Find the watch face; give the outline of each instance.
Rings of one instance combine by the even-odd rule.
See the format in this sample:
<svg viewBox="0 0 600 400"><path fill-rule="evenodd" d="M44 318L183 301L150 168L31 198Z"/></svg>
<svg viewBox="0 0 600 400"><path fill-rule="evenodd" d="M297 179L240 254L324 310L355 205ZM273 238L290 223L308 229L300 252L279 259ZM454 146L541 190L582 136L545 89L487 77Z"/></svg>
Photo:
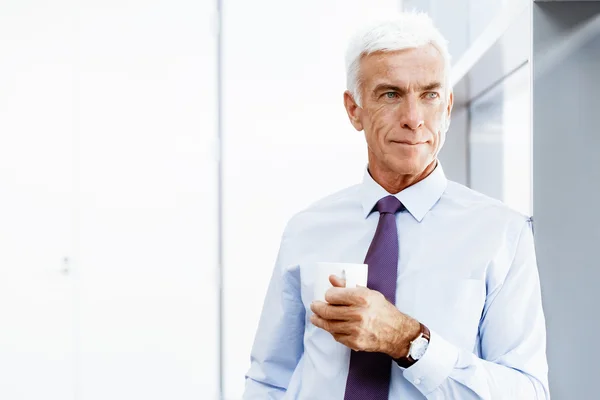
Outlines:
<svg viewBox="0 0 600 400"><path fill-rule="evenodd" d="M429 342L428 340L423 337L419 337L419 338L415 340L412 344L410 348L410 355L412 359L417 360L421 359L424 355L427 349Z"/></svg>

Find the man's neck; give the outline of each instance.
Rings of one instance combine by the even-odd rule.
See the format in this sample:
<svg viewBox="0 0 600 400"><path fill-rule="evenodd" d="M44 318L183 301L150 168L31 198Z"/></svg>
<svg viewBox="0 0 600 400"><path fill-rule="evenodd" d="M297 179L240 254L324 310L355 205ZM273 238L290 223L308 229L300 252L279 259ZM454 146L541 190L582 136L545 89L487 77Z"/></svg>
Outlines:
<svg viewBox="0 0 600 400"><path fill-rule="evenodd" d="M421 181L430 175L435 169L438 163L436 158L432 163L427 166L423 172L415 175L403 175L395 173L392 171L384 171L375 164L373 166L369 165L368 170L373 179L390 194L395 194Z"/></svg>

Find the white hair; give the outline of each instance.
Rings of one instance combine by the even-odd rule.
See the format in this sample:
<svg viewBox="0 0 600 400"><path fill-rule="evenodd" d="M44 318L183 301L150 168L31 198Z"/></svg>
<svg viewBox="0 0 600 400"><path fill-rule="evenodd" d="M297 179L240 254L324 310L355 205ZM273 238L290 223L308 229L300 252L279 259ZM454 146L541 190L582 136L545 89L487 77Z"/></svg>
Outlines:
<svg viewBox="0 0 600 400"><path fill-rule="evenodd" d="M430 17L426 13L410 12L405 12L391 20L384 20L369 24L357 31L350 41L346 54L347 89L352 95L356 103L361 107L361 82L359 78L359 70L361 58L366 55L379 51L397 51L412 48L417 48L431 43L442 55L445 65L445 84L447 93L450 93L450 56L448 49L447 41L435 26Z"/></svg>

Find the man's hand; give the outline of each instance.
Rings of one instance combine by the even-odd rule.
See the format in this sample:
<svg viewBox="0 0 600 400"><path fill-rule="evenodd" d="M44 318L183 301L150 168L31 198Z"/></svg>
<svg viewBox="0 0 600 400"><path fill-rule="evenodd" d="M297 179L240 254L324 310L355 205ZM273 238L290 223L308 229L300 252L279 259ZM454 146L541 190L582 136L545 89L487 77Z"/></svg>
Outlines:
<svg viewBox="0 0 600 400"><path fill-rule="evenodd" d="M352 288L345 288L345 281L332 274L329 279L333 287L326 292L325 298L327 302L316 301L311 304L311 310L315 313L311 317L311 321L314 325L331 333L335 340L356 351L380 352L388 354L393 358L399 358L407 355L411 341L415 339L420 333L420 325L418 321L402 313L379 292L364 287Z"/></svg>

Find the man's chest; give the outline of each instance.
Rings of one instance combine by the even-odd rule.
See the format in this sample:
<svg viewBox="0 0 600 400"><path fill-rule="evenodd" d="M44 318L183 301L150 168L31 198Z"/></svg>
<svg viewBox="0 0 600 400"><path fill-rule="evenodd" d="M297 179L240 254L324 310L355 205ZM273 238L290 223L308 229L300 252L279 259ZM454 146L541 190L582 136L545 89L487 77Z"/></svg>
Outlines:
<svg viewBox="0 0 600 400"><path fill-rule="evenodd" d="M486 277L488 268L498 253L502 240L489 232L471 232L467 229L461 229L462 234L458 235L450 230L432 229L422 225L412 224L408 221L404 225L398 224L399 251L396 290L396 305L399 310L419 320L450 341L463 348L472 350L476 344L479 324L486 298ZM328 229L324 227L321 234L315 234L304 241L305 248L299 253L297 261L301 271L302 300L307 311L307 321L310 314L310 304L314 299L313 282L308 271L314 271L317 262L362 263L375 233L376 221L361 226L349 226L345 229ZM368 265L370 270L379 266Z"/></svg>

